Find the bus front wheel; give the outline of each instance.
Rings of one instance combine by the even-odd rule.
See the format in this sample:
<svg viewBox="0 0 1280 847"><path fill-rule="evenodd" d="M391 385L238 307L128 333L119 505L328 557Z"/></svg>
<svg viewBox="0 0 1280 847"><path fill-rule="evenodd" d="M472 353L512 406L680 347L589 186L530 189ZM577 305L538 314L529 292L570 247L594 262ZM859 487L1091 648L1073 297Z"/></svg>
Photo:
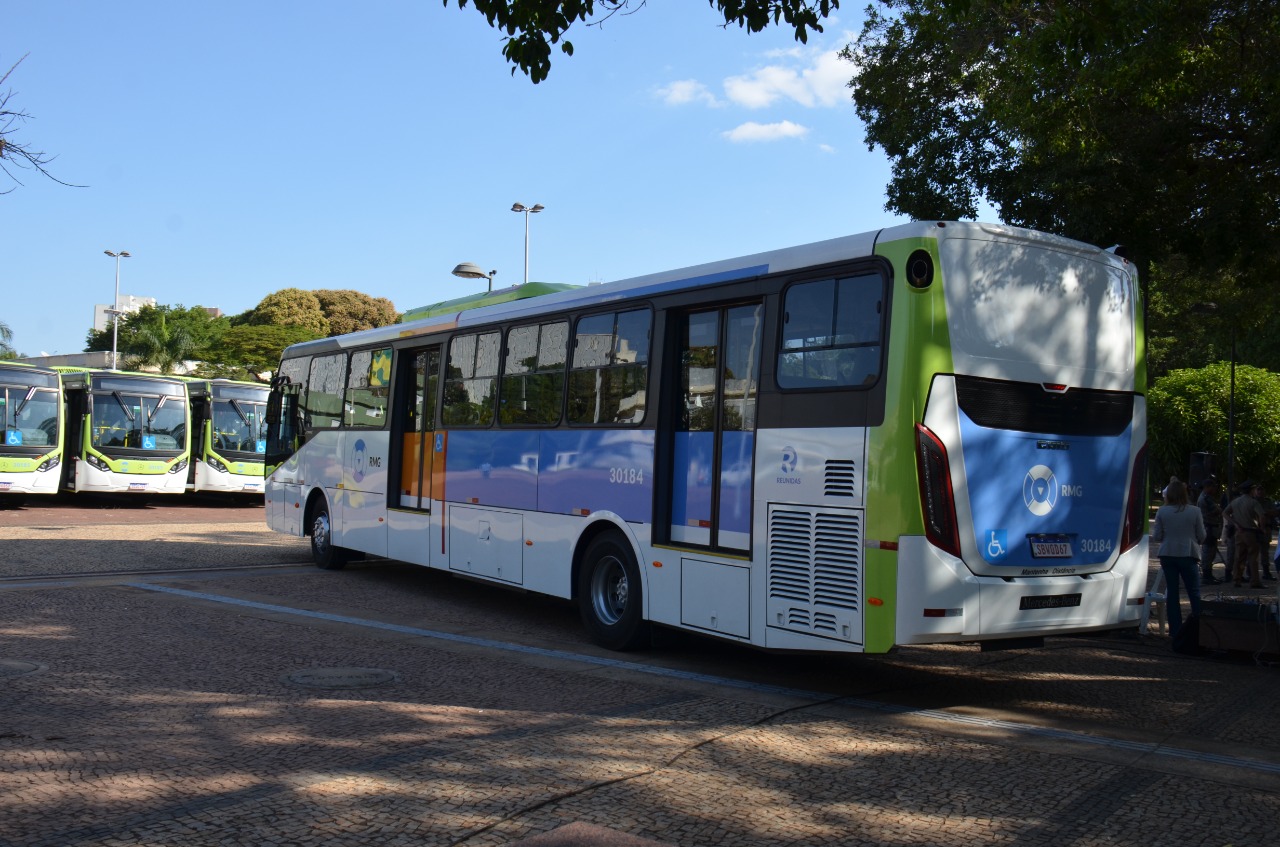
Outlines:
<svg viewBox="0 0 1280 847"><path fill-rule="evenodd" d="M346 549L333 545L332 526L327 504L322 501L316 505L313 515L311 529L311 551L315 564L322 569L340 570L347 564L349 557Z"/></svg>
<svg viewBox="0 0 1280 847"><path fill-rule="evenodd" d="M615 535L607 534L598 537L589 544L579 574L578 599L581 616L594 643L611 650L628 651L643 646L648 640L648 627L642 617L642 592L638 567L629 545Z"/></svg>

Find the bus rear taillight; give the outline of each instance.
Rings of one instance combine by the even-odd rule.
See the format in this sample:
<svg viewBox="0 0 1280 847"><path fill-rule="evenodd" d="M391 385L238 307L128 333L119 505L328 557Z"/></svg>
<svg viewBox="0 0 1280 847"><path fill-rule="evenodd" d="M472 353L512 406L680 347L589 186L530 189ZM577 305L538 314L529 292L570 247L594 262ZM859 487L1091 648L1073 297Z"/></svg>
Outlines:
<svg viewBox="0 0 1280 847"><path fill-rule="evenodd" d="M931 543L955 556L960 557L959 543L954 498L946 449L938 438L924 424L916 424L919 488L927 538Z"/></svg>
<svg viewBox="0 0 1280 847"><path fill-rule="evenodd" d="M1145 443L1136 456L1132 473L1120 548L1122 554L1133 547L1145 536L1147 529L1146 480L1147 471L1146 464L1146 446Z"/></svg>

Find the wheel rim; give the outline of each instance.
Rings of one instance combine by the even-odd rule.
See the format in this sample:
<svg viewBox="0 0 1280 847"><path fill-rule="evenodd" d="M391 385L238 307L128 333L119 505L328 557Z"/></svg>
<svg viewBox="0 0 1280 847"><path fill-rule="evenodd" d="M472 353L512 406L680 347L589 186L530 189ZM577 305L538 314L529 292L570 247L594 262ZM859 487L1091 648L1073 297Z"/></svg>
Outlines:
<svg viewBox="0 0 1280 847"><path fill-rule="evenodd" d="M625 569L618 557L608 556L598 562L593 572L591 586L592 605L597 617L602 623L612 626L620 621L627 608L629 592L629 585Z"/></svg>
<svg viewBox="0 0 1280 847"><path fill-rule="evenodd" d="M314 519L312 534L312 547L316 556L322 558L328 553L330 546L330 527L328 515L322 512Z"/></svg>

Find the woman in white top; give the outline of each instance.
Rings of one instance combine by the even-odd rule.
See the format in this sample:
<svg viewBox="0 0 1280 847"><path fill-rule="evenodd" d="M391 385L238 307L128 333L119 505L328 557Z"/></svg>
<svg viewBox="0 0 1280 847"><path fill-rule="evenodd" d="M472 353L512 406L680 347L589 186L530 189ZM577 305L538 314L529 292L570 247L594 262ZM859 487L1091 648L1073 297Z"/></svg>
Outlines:
<svg viewBox="0 0 1280 847"><path fill-rule="evenodd" d="M1159 558L1166 581L1167 612L1171 636L1176 641L1183 622L1180 605L1179 583L1185 584L1192 615L1199 615L1201 606L1200 577L1197 556L1200 545L1207 536L1201 512L1196 506L1189 504L1186 485L1175 477L1166 489L1166 503L1157 510L1151 537L1153 541L1160 543Z"/></svg>

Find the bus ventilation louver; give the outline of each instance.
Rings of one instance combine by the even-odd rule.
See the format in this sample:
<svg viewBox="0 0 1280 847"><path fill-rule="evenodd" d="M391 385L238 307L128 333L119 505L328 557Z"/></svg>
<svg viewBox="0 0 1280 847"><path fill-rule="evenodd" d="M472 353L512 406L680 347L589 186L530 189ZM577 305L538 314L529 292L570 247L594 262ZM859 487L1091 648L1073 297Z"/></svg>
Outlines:
<svg viewBox="0 0 1280 847"><path fill-rule="evenodd" d="M812 510L787 506L775 506L770 510L768 536L767 587L768 619L771 625L829 637L852 638L850 631L860 635L860 624L853 628L850 623L861 614L860 585L861 513L853 511Z"/></svg>
<svg viewBox="0 0 1280 847"><path fill-rule="evenodd" d="M824 495L831 497L856 497L856 467L853 460L827 460L825 467L824 484Z"/></svg>

